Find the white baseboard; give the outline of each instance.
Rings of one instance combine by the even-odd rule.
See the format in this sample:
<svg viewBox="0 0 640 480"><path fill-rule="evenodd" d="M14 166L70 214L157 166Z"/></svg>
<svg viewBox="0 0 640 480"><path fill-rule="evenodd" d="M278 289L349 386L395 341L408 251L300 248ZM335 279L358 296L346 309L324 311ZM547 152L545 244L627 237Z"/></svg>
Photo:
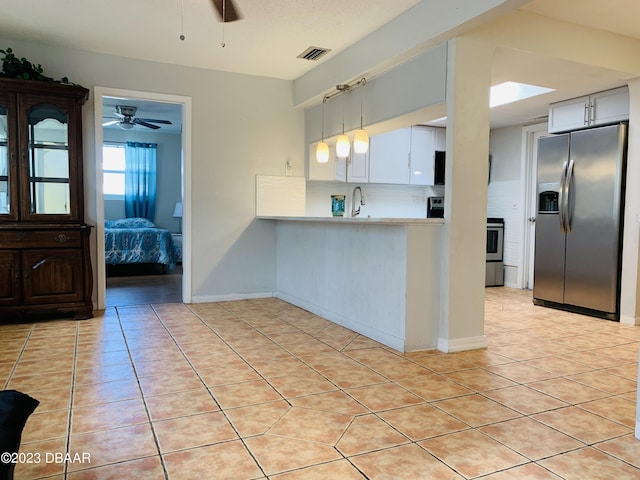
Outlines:
<svg viewBox="0 0 640 480"><path fill-rule="evenodd" d="M640 318L638 317L624 315L620 315L620 324L625 325L631 325L633 326L640 325Z"/></svg>
<svg viewBox="0 0 640 480"><path fill-rule="evenodd" d="M253 293L246 293L230 294L214 295L192 296L192 303L205 303L214 302L231 301L252 299L265 298L269 298L274 296L273 292L257 292Z"/></svg>
<svg viewBox="0 0 640 480"><path fill-rule="evenodd" d="M478 349L487 347L487 343L486 334L481 336L471 337L456 339L444 339L442 338L438 339L437 349L446 353L458 352L462 351Z"/></svg>

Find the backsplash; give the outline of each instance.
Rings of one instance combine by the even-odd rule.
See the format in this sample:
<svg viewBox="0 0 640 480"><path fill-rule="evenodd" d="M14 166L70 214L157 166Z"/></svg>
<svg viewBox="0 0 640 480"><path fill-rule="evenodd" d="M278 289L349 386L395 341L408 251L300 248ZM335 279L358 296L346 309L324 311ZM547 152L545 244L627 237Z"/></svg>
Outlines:
<svg viewBox="0 0 640 480"><path fill-rule="evenodd" d="M315 217L331 217L331 195L338 194L346 195L345 215L349 216L351 209L352 194L354 187L361 186L366 204L360 208L360 217L385 218L425 218L427 200L428 196L444 196L444 186L437 186L433 187L425 186L390 185L359 183L349 183L313 181L308 181L306 191L306 216Z"/></svg>

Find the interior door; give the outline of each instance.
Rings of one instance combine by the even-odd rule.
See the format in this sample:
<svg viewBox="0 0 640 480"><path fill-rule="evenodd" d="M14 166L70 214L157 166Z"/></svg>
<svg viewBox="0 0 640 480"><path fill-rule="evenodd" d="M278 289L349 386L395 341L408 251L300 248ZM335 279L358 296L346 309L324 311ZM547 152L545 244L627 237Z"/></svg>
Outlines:
<svg viewBox="0 0 640 480"><path fill-rule="evenodd" d="M545 123L537 126L538 130L529 131L527 135L527 157L526 161L527 175L526 219L525 233L524 238L525 243L524 248L523 271L523 288L528 289L533 289L534 285L535 238L537 214L537 169L538 143L540 138L547 135L547 128Z"/></svg>

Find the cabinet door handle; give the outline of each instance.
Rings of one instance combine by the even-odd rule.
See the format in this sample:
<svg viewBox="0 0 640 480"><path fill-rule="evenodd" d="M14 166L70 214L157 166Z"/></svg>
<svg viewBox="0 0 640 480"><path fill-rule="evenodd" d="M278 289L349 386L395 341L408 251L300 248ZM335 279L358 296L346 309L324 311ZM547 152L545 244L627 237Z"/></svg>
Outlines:
<svg viewBox="0 0 640 480"><path fill-rule="evenodd" d="M588 125L589 123L590 104L585 104L584 109L584 116L583 114L584 125Z"/></svg>

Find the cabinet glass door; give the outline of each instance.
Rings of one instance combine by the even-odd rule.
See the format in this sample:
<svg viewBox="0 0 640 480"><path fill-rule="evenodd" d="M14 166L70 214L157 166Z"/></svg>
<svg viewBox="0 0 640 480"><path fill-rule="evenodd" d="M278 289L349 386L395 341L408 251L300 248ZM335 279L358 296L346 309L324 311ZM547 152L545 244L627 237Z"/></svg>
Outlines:
<svg viewBox="0 0 640 480"><path fill-rule="evenodd" d="M0 98L0 215L5 215L10 213L10 186L9 169L10 165L9 160L9 145L8 116L8 105L4 104Z"/></svg>
<svg viewBox="0 0 640 480"><path fill-rule="evenodd" d="M41 104L31 108L28 112L29 146L29 186L30 214L43 214L70 215L70 186L68 128L68 113L57 106L49 104Z"/></svg>

